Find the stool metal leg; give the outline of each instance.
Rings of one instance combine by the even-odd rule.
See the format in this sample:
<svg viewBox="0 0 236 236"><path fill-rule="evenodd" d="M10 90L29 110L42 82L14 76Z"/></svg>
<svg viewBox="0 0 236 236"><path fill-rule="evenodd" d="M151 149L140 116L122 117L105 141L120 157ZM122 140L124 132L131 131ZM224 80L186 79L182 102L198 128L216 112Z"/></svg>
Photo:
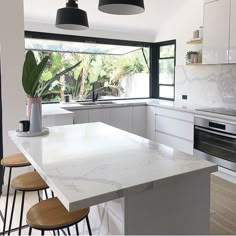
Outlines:
<svg viewBox="0 0 236 236"><path fill-rule="evenodd" d="M79 235L79 229L78 224L75 224L76 230L76 234Z"/></svg>
<svg viewBox="0 0 236 236"><path fill-rule="evenodd" d="M86 216L86 220L89 233L89 235L92 235L92 233L89 220L88 216Z"/></svg>
<svg viewBox="0 0 236 236"><path fill-rule="evenodd" d="M0 181L1 185L1 189L4 184L4 180L5 170L5 166L3 166L2 175L2 179ZM0 216L3 223L4 223L4 217L1 209L0 212ZM0 194L0 198L1 200L2 192L2 188Z"/></svg>
<svg viewBox="0 0 236 236"><path fill-rule="evenodd" d="M25 191L23 191L22 194L21 210L20 216L19 229L19 235L21 235L22 223L23 214L24 208L25 193Z"/></svg>
<svg viewBox="0 0 236 236"><path fill-rule="evenodd" d="M71 235L69 227L67 227L68 236L69 235Z"/></svg>
<svg viewBox="0 0 236 236"><path fill-rule="evenodd" d="M38 197L39 203L41 201L40 192L41 191L37 191L38 195Z"/></svg>
<svg viewBox="0 0 236 236"><path fill-rule="evenodd" d="M8 233L9 236L10 234L11 228L13 216L15 204L16 196L17 192L15 189L13 200L12 209L10 219Z"/></svg>
<svg viewBox="0 0 236 236"><path fill-rule="evenodd" d="M32 234L32 229L33 228L29 227L29 234L28 232L29 236Z"/></svg>
<svg viewBox="0 0 236 236"><path fill-rule="evenodd" d="M48 199L47 189L44 190L46 199Z"/></svg>
<svg viewBox="0 0 236 236"><path fill-rule="evenodd" d="M41 235L44 235L44 230L41 230Z"/></svg>
<svg viewBox="0 0 236 236"><path fill-rule="evenodd" d="M10 167L9 172L8 184L7 191L6 200L5 211L4 218L3 231L3 235L5 234L6 226L7 219L8 205L9 197L10 185L11 181L12 167Z"/></svg>

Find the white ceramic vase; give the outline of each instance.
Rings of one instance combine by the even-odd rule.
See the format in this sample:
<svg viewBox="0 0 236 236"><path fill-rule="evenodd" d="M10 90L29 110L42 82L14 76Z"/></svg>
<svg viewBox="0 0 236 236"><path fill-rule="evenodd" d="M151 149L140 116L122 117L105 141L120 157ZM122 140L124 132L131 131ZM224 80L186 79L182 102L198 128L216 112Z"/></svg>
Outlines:
<svg viewBox="0 0 236 236"><path fill-rule="evenodd" d="M39 104L37 103L32 103L31 107L30 124L30 132L41 132L42 130L41 117Z"/></svg>

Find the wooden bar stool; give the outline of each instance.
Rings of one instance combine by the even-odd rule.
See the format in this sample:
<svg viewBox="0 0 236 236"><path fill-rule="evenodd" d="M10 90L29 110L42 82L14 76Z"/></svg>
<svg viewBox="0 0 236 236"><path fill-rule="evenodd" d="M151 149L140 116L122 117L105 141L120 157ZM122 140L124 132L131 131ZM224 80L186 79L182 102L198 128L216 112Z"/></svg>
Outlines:
<svg viewBox="0 0 236 236"><path fill-rule="evenodd" d="M91 230L88 216L89 212L89 208L82 209L74 212L68 212L66 208L62 204L57 197L55 197L44 201L42 201L30 208L26 216L26 220L28 225L30 226L29 231L30 236L32 232L32 228L36 229L41 231L41 235L44 235L44 231L51 231L63 229L67 229L68 235L71 235L69 227L75 225L76 230L76 234L79 235L78 223L83 220L86 219L89 235L93 235Z"/></svg>
<svg viewBox="0 0 236 236"><path fill-rule="evenodd" d="M5 234L7 217L8 208L9 196L10 187L12 171L12 168L16 168L29 166L31 165L30 163L23 154L19 153L19 154L12 155L4 158L1 160L1 164L3 167L3 171L2 180L4 180L5 170L5 168L9 168L8 184L7 188L7 192L6 199L4 216L3 221L3 235ZM3 181L2 182L3 184Z"/></svg>
<svg viewBox="0 0 236 236"><path fill-rule="evenodd" d="M10 235L11 228L13 217L14 210L16 197L18 191L22 192L22 197L20 214L19 231L19 235L21 235L22 222L24 206L25 194L27 192L37 191L38 192L42 190L46 190L48 187L44 180L41 177L36 171L33 171L28 173L20 175L12 180L12 188L15 189L13 200L12 208L9 225L8 235Z"/></svg>

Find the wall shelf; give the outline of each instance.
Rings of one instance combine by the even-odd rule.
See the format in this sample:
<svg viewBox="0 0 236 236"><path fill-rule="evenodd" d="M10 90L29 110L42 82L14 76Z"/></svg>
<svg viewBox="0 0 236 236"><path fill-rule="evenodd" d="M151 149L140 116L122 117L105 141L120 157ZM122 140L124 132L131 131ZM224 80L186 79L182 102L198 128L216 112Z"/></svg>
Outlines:
<svg viewBox="0 0 236 236"><path fill-rule="evenodd" d="M185 64L188 66L200 66L205 64L199 63L192 63L190 64Z"/></svg>
<svg viewBox="0 0 236 236"><path fill-rule="evenodd" d="M187 44L202 44L203 43L203 39L201 38L195 38L197 39L192 39L188 41L187 40Z"/></svg>

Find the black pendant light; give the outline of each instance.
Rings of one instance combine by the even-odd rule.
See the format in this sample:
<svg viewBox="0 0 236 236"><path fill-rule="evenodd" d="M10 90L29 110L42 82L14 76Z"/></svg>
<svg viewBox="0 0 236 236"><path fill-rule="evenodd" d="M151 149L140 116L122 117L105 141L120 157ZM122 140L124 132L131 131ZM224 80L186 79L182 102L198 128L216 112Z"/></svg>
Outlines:
<svg viewBox="0 0 236 236"><path fill-rule="evenodd" d="M145 11L144 2L143 0L99 0L99 4L98 9L103 12L111 14L122 15L133 15L142 13Z"/></svg>
<svg viewBox="0 0 236 236"><path fill-rule="evenodd" d="M78 0L68 0L68 1L65 8L62 8L57 10L56 23L56 27L59 28L69 30L85 30L89 28L87 14L85 11L78 8L78 4L75 2Z"/></svg>

